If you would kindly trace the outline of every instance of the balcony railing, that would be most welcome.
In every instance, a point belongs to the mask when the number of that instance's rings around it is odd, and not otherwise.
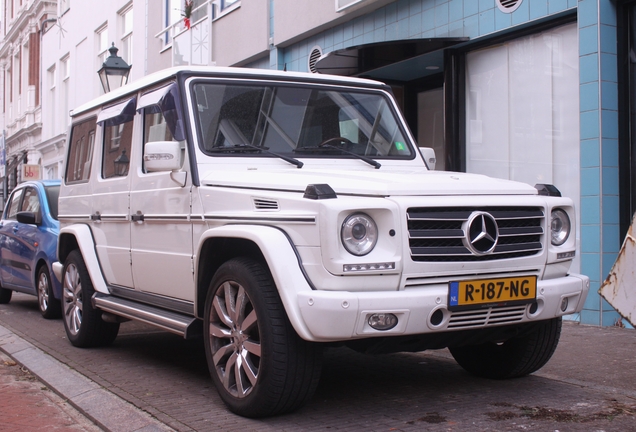
[[[211,24],[215,2],[214,0],[207,0],[192,10],[191,21],[191,28],[187,29],[183,20],[179,20],[165,28],[160,32],[155,35],[155,37],[162,39],[165,47],[172,46],[172,66],[189,65],[208,65],[212,64],[211,55]]]

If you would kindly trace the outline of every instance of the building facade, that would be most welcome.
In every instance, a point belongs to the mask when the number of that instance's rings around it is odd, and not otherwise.
[[[113,43],[119,50],[119,55],[132,66],[130,81],[172,65],[217,65],[341,74],[374,78],[390,84],[420,145],[436,149],[438,169],[474,172],[530,183],[552,183],[575,201],[578,212],[578,248],[573,270],[589,275],[593,284],[583,313],[571,319],[594,325],[624,325],[619,314],[596,293],[615,259],[636,207],[636,165],[635,76],[636,48],[634,0],[192,0],[138,0],[102,2],[87,0],[30,1],[5,0],[0,65],[4,77],[2,126],[5,133],[7,180],[20,164],[39,165],[45,178],[60,176],[69,110],[103,92],[96,73]],[[24,71],[24,66],[35,67],[35,39],[40,42],[38,78]]]

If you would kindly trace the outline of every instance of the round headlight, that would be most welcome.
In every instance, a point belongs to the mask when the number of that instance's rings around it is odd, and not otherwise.
[[[560,209],[554,209],[551,214],[551,241],[554,246],[559,246],[565,243],[568,238],[570,234],[571,227],[570,220],[567,214],[564,210]]]
[[[377,226],[371,217],[363,213],[356,213],[347,217],[343,223],[341,231],[341,240],[343,245],[348,252],[354,255],[360,256],[365,255],[372,251],[377,242],[378,234]]]

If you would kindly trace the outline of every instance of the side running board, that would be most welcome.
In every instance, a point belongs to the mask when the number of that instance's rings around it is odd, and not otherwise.
[[[143,322],[182,336],[187,339],[196,337],[202,334],[202,322],[192,316],[179,313],[117,297],[100,293],[95,293],[93,297],[93,306],[102,310],[125,318]]]

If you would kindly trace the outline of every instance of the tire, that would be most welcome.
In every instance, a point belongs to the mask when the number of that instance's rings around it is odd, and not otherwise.
[[[61,315],[61,304],[59,300],[55,299],[53,293],[50,275],[46,265],[41,265],[37,273],[36,283],[39,309],[42,316],[46,319],[50,319],[59,318]]]
[[[482,377],[494,379],[504,379],[520,377],[530,374],[538,370],[548,362],[557,347],[560,336],[562,324],[561,317],[549,320],[538,322],[530,332],[510,339],[502,343],[489,342],[479,345],[448,348],[459,365],[471,374]]]
[[[263,264],[248,258],[236,258],[225,263],[218,269],[211,282],[205,305],[205,349],[210,374],[222,399],[231,411],[242,416],[256,418],[291,412],[306,403],[312,396],[319,381],[323,348],[318,344],[302,340],[291,326],[270,273]]]
[[[94,293],[93,286],[81,254],[78,250],[74,250],[68,256],[65,262],[63,272],[62,300],[64,325],[68,339],[75,347],[87,347],[106,346],[113,342],[117,335],[119,328],[119,323],[108,323],[102,320],[101,316],[102,312],[92,306],[91,298]]]
[[[7,304],[11,301],[13,291],[5,288],[0,287],[0,304]]]

